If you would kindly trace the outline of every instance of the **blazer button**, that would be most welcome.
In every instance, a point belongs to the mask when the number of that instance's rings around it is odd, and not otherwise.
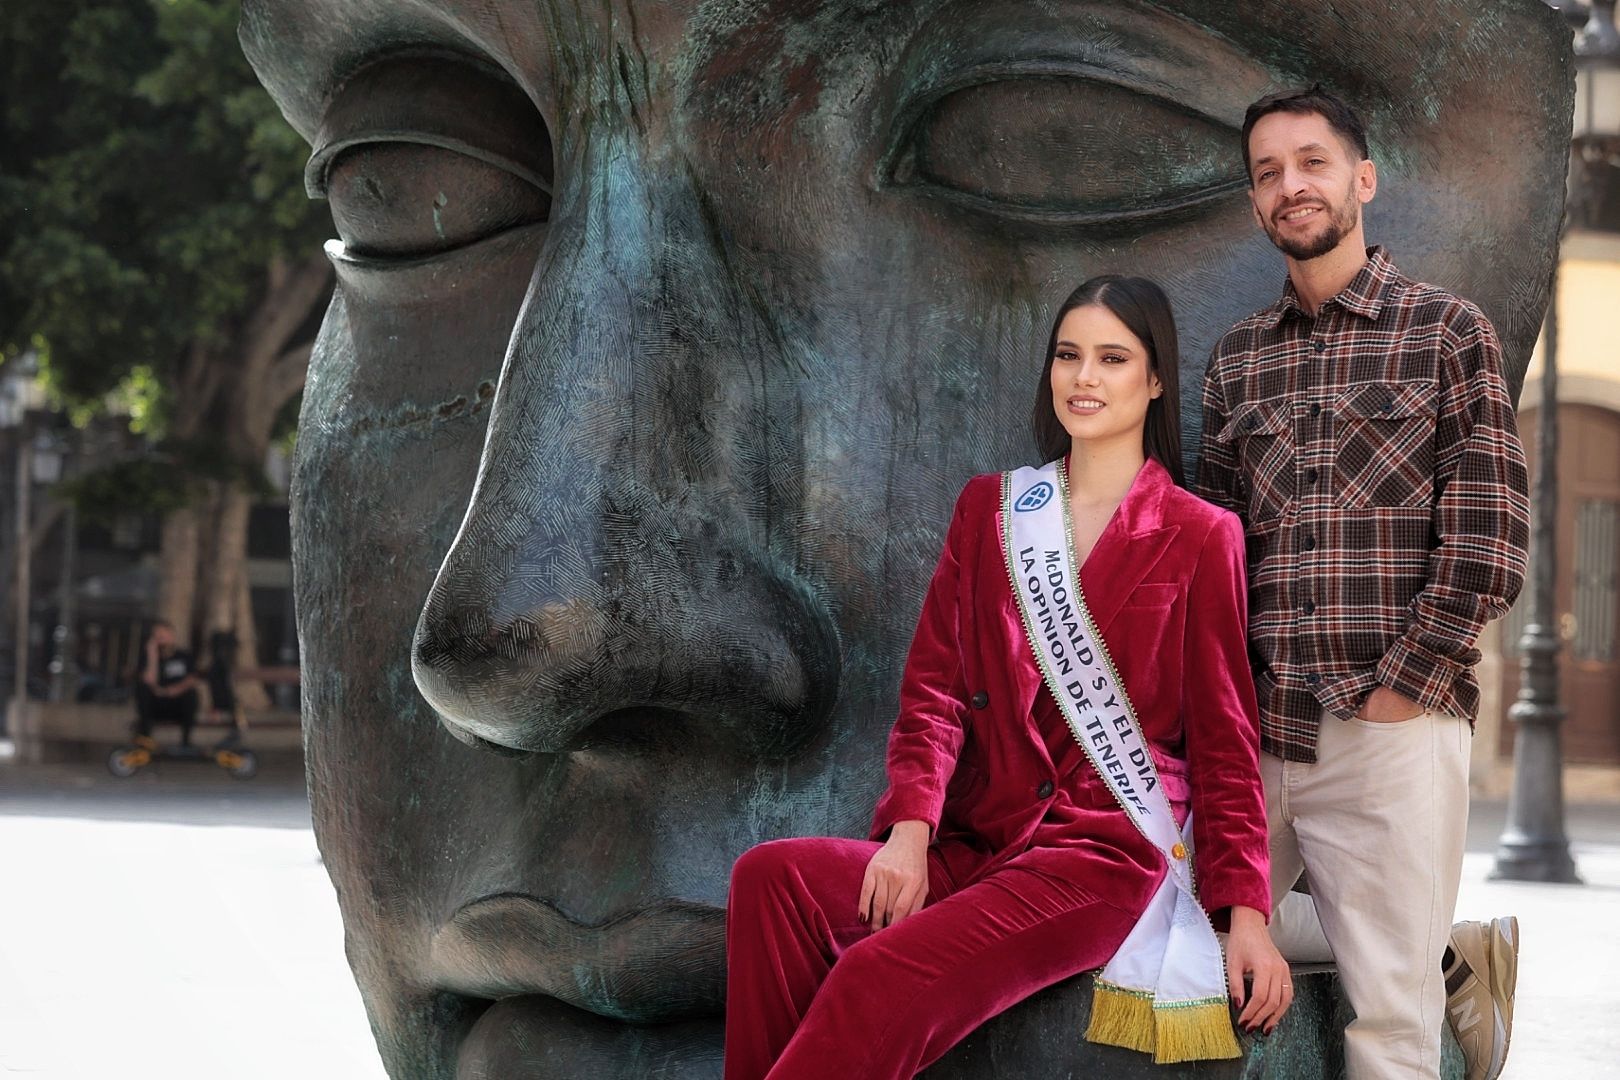
[[[1039,798],[1044,799],[1049,798],[1055,790],[1053,782],[1049,779],[1041,783],[1036,791]]]
[[[970,701],[972,708],[976,710],[982,710],[986,708],[989,701],[989,697],[986,691],[980,690],[974,694]]]

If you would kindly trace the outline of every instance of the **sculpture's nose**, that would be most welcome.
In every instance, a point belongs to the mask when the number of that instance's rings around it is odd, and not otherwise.
[[[836,630],[814,591],[795,573],[797,513],[794,463],[800,459],[796,399],[772,333],[724,256],[719,231],[684,177],[660,182],[621,144],[594,154],[587,182],[560,196],[552,229],[506,358],[471,505],[421,614],[413,646],[414,679],[450,730],[464,739],[524,751],[555,752],[668,738],[724,738],[771,756],[793,751],[819,731],[836,695],[840,663]]]

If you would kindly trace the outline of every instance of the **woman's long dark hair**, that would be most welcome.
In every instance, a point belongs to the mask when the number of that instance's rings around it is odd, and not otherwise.
[[[1050,377],[1061,324],[1070,311],[1094,304],[1104,307],[1122,322],[1148,349],[1149,371],[1160,379],[1162,394],[1149,402],[1144,425],[1144,453],[1167,469],[1177,486],[1185,486],[1181,456],[1178,340],[1171,304],[1162,289],[1149,278],[1103,275],[1085,281],[1063,302],[1056,314],[1041,375],[1036,388],[1032,420],[1033,435],[1042,462],[1051,461],[1067,454],[1073,442],[1054,410]]]

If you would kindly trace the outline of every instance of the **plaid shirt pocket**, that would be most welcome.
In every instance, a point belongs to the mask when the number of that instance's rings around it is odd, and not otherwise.
[[[1281,517],[1295,496],[1295,447],[1292,427],[1287,406],[1266,402],[1240,404],[1218,436],[1220,441],[1233,446],[1247,508],[1245,519],[1253,528]]]
[[[1339,427],[1334,470],[1338,506],[1346,508],[1403,507],[1429,506],[1432,502],[1435,464],[1437,385],[1432,379],[1395,384],[1373,383],[1351,386],[1340,393],[1334,409]]]

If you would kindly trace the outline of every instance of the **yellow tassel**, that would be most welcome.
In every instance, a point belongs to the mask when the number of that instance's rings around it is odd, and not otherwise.
[[[1098,979],[1095,984],[1089,1025],[1084,1037],[1090,1042],[1119,1046],[1146,1053],[1153,1053],[1155,1048],[1155,1021],[1151,994],[1115,986]]]
[[[1152,1010],[1155,1033],[1154,1046],[1155,1062],[1161,1064],[1195,1060],[1238,1058],[1242,1053],[1234,1033],[1227,1002],[1223,998],[1207,1002],[1178,1003]]]

